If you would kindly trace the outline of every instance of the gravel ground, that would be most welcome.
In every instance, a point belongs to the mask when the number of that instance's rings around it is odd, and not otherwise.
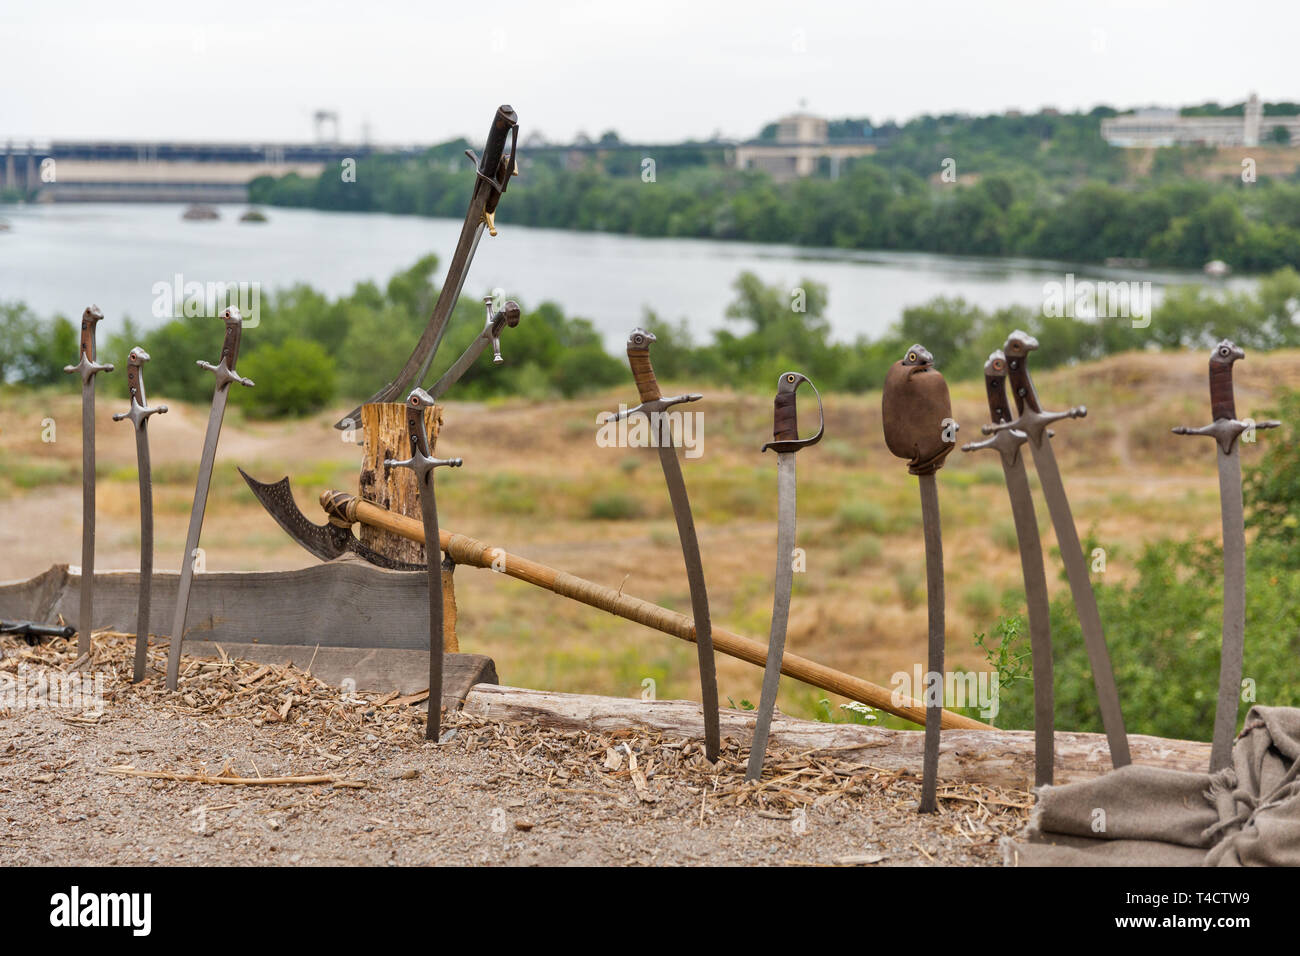
[[[128,684],[131,637],[98,634],[89,660],[74,661],[76,648],[58,639],[35,649],[9,638],[0,639],[0,694],[9,680],[24,689],[77,672],[104,674],[104,704],[85,710],[0,700],[0,854],[8,865],[385,865],[464,864],[491,865],[998,865],[998,839],[1022,828],[1033,797],[1022,791],[945,786],[939,815],[917,815],[918,778],[839,760],[833,753],[772,753],[760,784],[743,783],[745,752],[728,740],[718,767],[705,761],[698,743],[632,727],[615,733],[567,732],[450,714],[440,744],[425,743],[420,696],[345,694],[297,670],[228,659],[184,658],[178,694],[161,690],[165,643],[151,649],[149,677],[140,686]]]

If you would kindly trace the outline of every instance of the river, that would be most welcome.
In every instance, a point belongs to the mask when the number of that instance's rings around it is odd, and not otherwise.
[[[515,226],[503,219],[498,237],[482,239],[464,293],[477,296],[498,288],[530,307],[548,299],[596,324],[611,349],[620,351],[627,332],[649,308],[667,320],[687,319],[698,341],[725,324],[734,278],[745,269],[791,289],[807,278],[828,286],[828,318],[835,338],[878,337],[906,308],[940,295],[961,297],[990,309],[1015,304],[1042,307],[1045,282],[1063,283],[1068,272],[1079,280],[1150,281],[1153,302],[1169,284],[1210,281],[1199,273],[1108,268],[1029,259],[1001,259],[880,251],[869,252],[691,239],[654,239]],[[109,319],[128,315],[144,328],[163,321],[152,316],[155,284],[183,281],[259,283],[263,294],[301,281],[337,297],[362,280],[384,281],[431,251],[446,269],[461,225],[458,221],[379,214],[266,208],[266,224],[240,224],[241,206],[221,207],[218,221],[184,221],[180,204],[32,204],[0,206],[0,277],[0,301],[24,301],[39,314],[78,317],[86,304],[97,303]],[[1248,285],[1250,280],[1233,278],[1232,286]]]

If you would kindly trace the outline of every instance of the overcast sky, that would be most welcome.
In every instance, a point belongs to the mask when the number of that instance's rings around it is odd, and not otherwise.
[[[1300,21],[1300,0],[1275,2],[1054,0],[823,2],[620,0],[566,3],[447,0],[287,3],[272,0],[224,0],[191,10],[183,2],[0,0],[0,138],[310,139],[315,109],[338,110],[344,139],[359,139],[366,123],[377,142],[437,142],[462,134],[481,141],[496,104],[507,101],[519,112],[522,133],[538,129],[555,141],[616,128],[625,139],[652,142],[711,136],[750,137],[768,121],[806,101],[809,110],[831,117],[866,116],[877,122],[931,112],[1090,108],[1100,102],[1123,106],[1241,100],[1254,89],[1266,100],[1300,99],[1294,47]]]

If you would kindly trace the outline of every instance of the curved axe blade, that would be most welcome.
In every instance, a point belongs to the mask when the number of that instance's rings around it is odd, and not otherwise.
[[[391,570],[414,571],[426,570],[425,564],[415,564],[390,558],[366,546],[352,534],[351,529],[330,523],[319,525],[307,518],[297,506],[290,489],[290,482],[287,476],[273,483],[261,483],[239,468],[239,472],[261,504],[289,536],[312,554],[325,561],[333,560],[350,551],[373,565]]]

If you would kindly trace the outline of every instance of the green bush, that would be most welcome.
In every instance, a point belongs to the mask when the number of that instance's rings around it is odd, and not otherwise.
[[[335,363],[322,346],[315,342],[298,339],[289,339],[279,344],[261,346],[240,360],[239,372],[256,383],[254,389],[240,390],[241,397],[251,414],[261,417],[301,416],[321,408],[334,397],[337,377]]]

